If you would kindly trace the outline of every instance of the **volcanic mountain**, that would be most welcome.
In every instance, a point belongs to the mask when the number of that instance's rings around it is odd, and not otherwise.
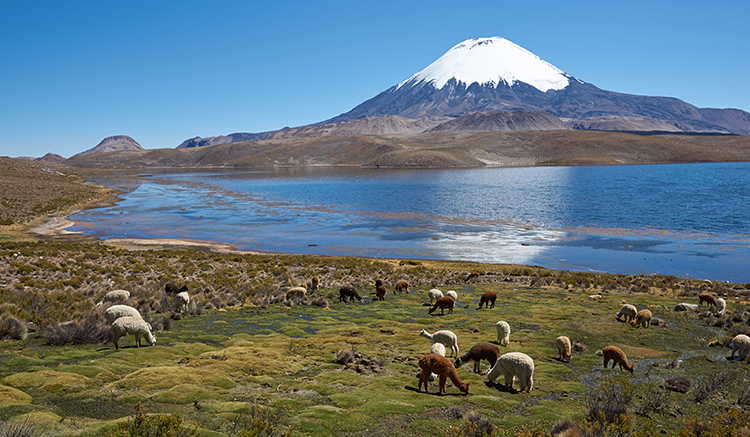
[[[143,147],[131,137],[124,135],[117,135],[115,136],[111,136],[104,139],[96,146],[78,154],[74,155],[71,159],[77,156],[95,153],[100,153],[116,151],[144,151]]]
[[[431,116],[456,117],[478,112],[505,111],[541,111],[554,115],[578,129],[594,126],[606,130],[609,125],[617,126],[617,130],[644,130],[643,126],[669,126],[672,131],[724,133],[750,135],[750,113],[736,109],[721,109],[699,108],[675,98],[640,96],[607,91],[569,75],[521,47],[503,38],[493,37],[467,40],[455,46],[425,69],[347,112],[319,124],[330,124],[383,115],[398,115],[413,119]]]

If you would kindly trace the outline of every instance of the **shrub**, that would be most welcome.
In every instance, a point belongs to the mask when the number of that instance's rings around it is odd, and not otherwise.
[[[166,414],[161,414],[150,416],[146,416],[146,411],[139,402],[136,406],[136,414],[134,418],[125,423],[119,424],[115,427],[106,431],[103,435],[106,437],[196,437],[200,434],[195,430],[184,429],[182,416],[178,413]]]
[[[0,422],[0,437],[39,437],[49,435],[46,433],[36,427],[38,426],[27,419],[22,422],[16,422],[12,421],[8,422]]]
[[[111,341],[113,337],[110,326],[106,322],[101,314],[96,310],[90,310],[82,321],[72,321],[50,326],[43,330],[40,336],[47,340],[47,344],[52,345],[83,344],[99,344]]]
[[[26,338],[27,334],[27,324],[13,316],[8,311],[0,317],[0,339],[9,340],[22,340]]]
[[[292,437],[292,431],[280,431],[279,426],[282,415],[280,410],[269,408],[264,408],[255,404],[251,404],[248,412],[238,414],[234,419],[228,430],[226,430],[226,435],[232,437]]]
[[[719,393],[722,397],[726,397],[727,389],[733,379],[731,375],[726,369],[721,372],[711,374],[695,385],[694,392],[694,397],[697,402],[701,402]]]
[[[598,422],[603,425],[608,425],[613,423],[623,416],[627,415],[632,402],[634,388],[627,379],[622,378],[608,377],[599,387],[592,390],[588,393],[588,420],[591,422]]]

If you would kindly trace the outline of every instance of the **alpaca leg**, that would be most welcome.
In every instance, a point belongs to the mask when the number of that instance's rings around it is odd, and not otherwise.
[[[474,361],[474,371],[475,373],[479,373],[480,371],[480,362],[478,361]]]
[[[445,374],[441,374],[439,377],[439,393],[442,394],[446,392],[446,381],[447,377]]]
[[[512,388],[513,382],[514,377],[512,373],[506,373],[504,376],[505,381],[505,385],[508,390],[509,390]]]
[[[418,390],[421,391],[421,388],[424,383],[425,388],[425,392],[428,393],[429,392],[428,387],[428,383],[430,375],[430,373],[429,369],[424,369],[423,367],[420,377],[420,381],[418,386]]]

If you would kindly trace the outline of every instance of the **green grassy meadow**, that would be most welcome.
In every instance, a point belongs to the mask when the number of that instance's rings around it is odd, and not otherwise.
[[[300,436],[327,435],[474,435],[468,424],[490,426],[495,435],[548,435],[557,422],[585,420],[591,408],[590,393],[620,384],[632,395],[627,410],[632,422],[629,435],[646,435],[653,430],[670,435],[685,435],[685,421],[693,419],[711,428],[717,411],[736,411],[747,421],[747,394],[750,364],[725,359],[731,351],[725,346],[734,335],[749,329],[744,311],[750,307],[740,286],[720,288],[728,304],[726,319],[736,322],[714,327],[718,317],[672,311],[677,302],[697,303],[697,293],[709,285],[675,279],[552,272],[515,267],[456,263],[388,262],[363,259],[210,254],[188,251],[125,251],[86,245],[19,245],[2,247],[0,304],[6,312],[42,325],[24,339],[0,341],[0,421],[31,421],[51,435],[97,435],[132,417],[139,402],[151,415],[180,413],[186,427],[206,436],[236,435],[233,423],[259,410],[275,412],[274,429]],[[167,278],[158,268],[162,264],[190,284],[194,304],[203,310],[173,318],[170,328],[156,332],[157,345],[135,348],[133,336],[120,340],[120,351],[110,343],[50,346],[40,334],[45,326],[89,314],[107,287],[96,287],[82,266],[86,261],[92,266],[112,266],[96,275],[131,290],[142,305],[152,295],[152,317],[171,315],[167,308],[155,308]],[[459,378],[471,384],[468,396],[448,382],[447,394],[438,396],[437,381],[430,383],[430,393],[419,392],[417,359],[430,351],[431,343],[418,332],[451,329],[458,337],[462,353],[477,343],[497,343],[495,323],[505,319],[511,326],[510,344],[499,352],[523,351],[535,360],[534,390],[524,394],[487,381],[488,363],[482,362],[481,374],[474,374],[470,363],[458,368]],[[319,273],[322,287],[306,301],[274,300],[292,279],[301,280]],[[660,325],[636,329],[614,317],[623,302],[652,310]],[[610,344],[620,347],[636,367],[635,374],[602,368],[602,359],[595,352]],[[429,314],[427,290],[434,287],[459,293],[454,314]],[[555,340],[561,334],[586,348],[575,352],[570,363],[558,361]],[[674,376],[688,377],[693,384],[687,394],[664,390],[658,386]],[[354,283],[366,302],[339,302],[338,287]],[[720,373],[731,376],[698,402],[695,391]],[[54,319],[49,308],[39,315],[46,295],[57,304],[79,306]],[[385,301],[373,301],[376,277],[385,278],[389,291]],[[479,296],[487,290],[499,294],[495,307],[478,309]],[[345,365],[334,362],[339,350],[354,350],[356,361]],[[398,278],[408,278],[412,286],[406,294],[391,294]],[[462,278],[473,269],[483,271],[478,283],[464,283]],[[71,286],[65,269],[69,275],[81,274],[81,283]],[[324,298],[328,307],[309,304],[313,297]],[[235,265],[236,282],[225,265]],[[667,366],[676,359],[681,360],[677,369]],[[38,264],[41,252],[49,264]],[[140,270],[136,276],[127,267]]]

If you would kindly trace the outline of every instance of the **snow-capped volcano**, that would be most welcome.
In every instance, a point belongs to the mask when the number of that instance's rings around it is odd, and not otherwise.
[[[477,112],[543,111],[562,119],[581,121],[572,125],[579,129],[616,117],[619,121],[611,125],[623,130],[641,130],[637,124],[620,122],[638,119],[662,121],[685,132],[706,132],[750,135],[750,113],[735,109],[698,108],[676,98],[642,96],[606,91],[569,75],[525,49],[503,38],[494,37],[472,39],[459,43],[426,68],[345,113],[316,125],[342,122],[384,115],[397,115],[412,119],[433,116],[458,117]],[[649,120],[648,125],[659,125]]]
[[[438,89],[442,89],[452,79],[468,87],[474,83],[485,86],[497,86],[503,83],[508,86],[512,86],[517,82],[522,82],[532,86],[542,92],[564,89],[569,83],[569,76],[559,69],[523,48],[503,38],[492,37],[471,39],[458,44],[452,48],[437,60],[424,69],[398,85],[397,89],[406,86],[412,86],[420,84],[431,84]]]

